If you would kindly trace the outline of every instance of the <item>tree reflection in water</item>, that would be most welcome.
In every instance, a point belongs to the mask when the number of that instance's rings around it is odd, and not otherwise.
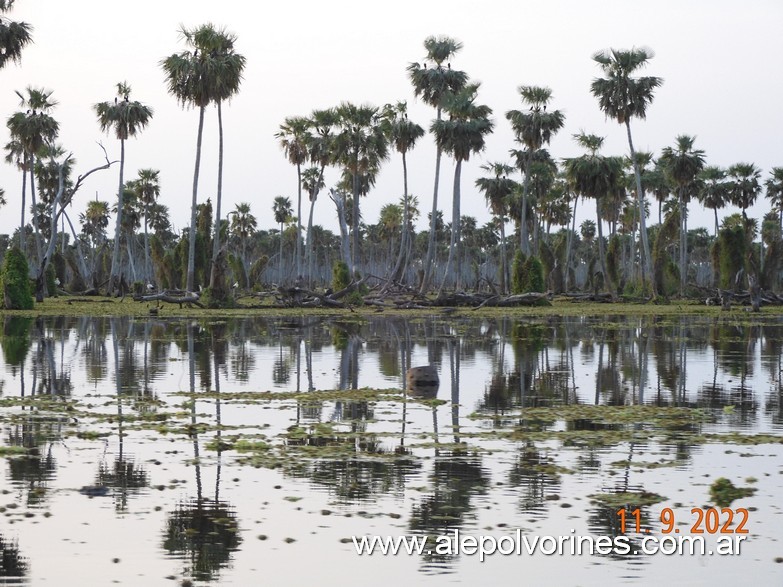
[[[189,432],[193,442],[194,464],[197,492],[197,496],[179,502],[174,510],[167,518],[164,533],[163,548],[171,554],[188,561],[184,575],[200,581],[211,581],[215,579],[220,569],[228,565],[232,553],[237,550],[241,542],[236,511],[232,505],[219,499],[220,481],[220,464],[216,468],[215,498],[205,497],[203,491],[195,391],[196,357],[197,353],[193,322],[188,322],[186,326],[186,339],[189,370],[191,421]],[[210,339],[213,353],[217,346],[219,356],[225,355],[220,348],[224,340],[222,331],[212,332]],[[209,363],[201,363],[202,384],[208,380]],[[219,400],[216,412],[218,431],[221,427]],[[217,367],[215,373],[216,380],[220,376]],[[218,438],[217,447],[220,454],[220,443]]]
[[[29,562],[20,552],[17,542],[9,540],[0,533],[0,583],[4,585],[21,585],[26,584],[25,579],[29,571]]]

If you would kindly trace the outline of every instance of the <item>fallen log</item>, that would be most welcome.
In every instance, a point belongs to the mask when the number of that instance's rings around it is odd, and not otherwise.
[[[134,301],[140,301],[144,302],[151,301],[160,301],[168,303],[174,303],[179,304],[181,308],[183,304],[191,304],[203,309],[205,306],[199,302],[199,295],[194,292],[190,292],[177,290],[173,292],[167,291],[155,294],[136,296],[133,297]]]

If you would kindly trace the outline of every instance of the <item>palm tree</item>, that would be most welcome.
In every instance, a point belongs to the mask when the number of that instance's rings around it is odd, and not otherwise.
[[[755,201],[760,193],[761,189],[760,179],[761,175],[761,170],[752,163],[738,163],[728,168],[727,173],[730,179],[729,188],[729,200],[733,204],[741,209],[743,218],[747,224],[748,219],[746,211]]]
[[[280,226],[279,263],[279,279],[280,285],[282,285],[283,279],[283,225],[290,220],[292,213],[291,201],[288,197],[282,196],[277,196],[274,201],[273,208],[273,212],[275,220]]]
[[[212,260],[210,274],[210,289],[215,289],[215,280],[221,272],[217,267],[218,257],[220,249],[220,230],[222,219],[221,213],[224,154],[224,142],[222,112],[222,102],[234,96],[239,90],[246,61],[245,57],[235,52],[234,47],[237,38],[235,34],[227,32],[225,29],[215,30],[211,27],[203,27],[194,37],[194,41],[201,47],[202,53],[209,51],[210,68],[216,80],[213,98],[217,108],[219,139],[218,174],[213,236],[213,243]]]
[[[125,82],[121,82],[116,85],[119,98],[115,97],[114,102],[101,102],[94,106],[102,131],[107,132],[113,130],[116,138],[120,140],[121,152],[120,159],[117,213],[111,269],[109,291],[113,291],[118,286],[119,272],[119,245],[122,222],[122,214],[125,210],[123,199],[125,185],[124,181],[125,141],[134,136],[146,127],[153,115],[153,110],[137,101],[129,101],[131,87]]]
[[[425,131],[421,126],[409,120],[407,116],[407,102],[399,102],[395,105],[387,104],[384,108],[384,129],[389,141],[401,156],[403,168],[403,219],[409,219],[410,214],[409,205],[407,152],[415,146],[416,141],[424,135]],[[407,261],[407,252],[410,247],[409,221],[405,220],[403,223],[399,254],[391,274],[389,283],[399,280],[405,273]]]
[[[718,209],[723,208],[726,204],[728,197],[728,187],[725,180],[726,176],[726,171],[718,166],[705,166],[700,173],[700,188],[697,197],[702,205],[706,208],[713,210],[714,214],[715,230],[715,238],[718,234]]]
[[[561,111],[557,110],[547,112],[547,108],[552,96],[552,90],[546,87],[528,86],[520,86],[518,89],[524,105],[529,107],[528,111],[513,110],[506,112],[506,117],[511,123],[515,136],[515,140],[526,147],[527,159],[524,171],[524,181],[522,195],[520,223],[520,248],[525,255],[530,255],[530,246],[527,228],[527,201],[530,185],[531,168],[536,152],[550,142],[552,136],[564,126],[565,116]]]
[[[254,215],[250,211],[250,204],[243,202],[235,205],[235,210],[230,213],[231,219],[231,233],[241,244],[242,249],[241,254],[241,259],[245,280],[245,287],[250,288],[250,283],[247,268],[247,244],[251,237],[257,226],[257,221]]]
[[[705,158],[703,150],[693,148],[695,137],[680,134],[676,139],[676,147],[665,147],[662,151],[660,161],[669,179],[678,188],[678,198],[680,221],[680,296],[684,298],[687,278],[687,201],[691,195],[688,190],[698,178],[700,171],[704,168]]]
[[[195,250],[198,189],[205,108],[212,102],[220,103],[234,94],[238,89],[245,60],[233,52],[234,36],[222,30],[216,30],[212,24],[206,24],[194,29],[181,28],[180,35],[190,49],[174,54],[160,61],[167,78],[167,90],[184,106],[193,106],[199,108],[199,117],[191,208],[191,220],[189,230],[188,266],[186,281],[186,289],[193,292],[195,285]],[[219,171],[218,185],[220,190],[222,181],[222,172]],[[222,122],[219,117],[219,122],[222,130]]]
[[[475,182],[476,187],[483,193],[486,201],[492,213],[496,217],[501,236],[500,249],[500,287],[503,294],[507,293],[507,263],[505,243],[505,231],[506,215],[509,205],[509,197],[519,189],[518,183],[508,177],[514,170],[513,166],[500,162],[483,164],[480,168],[489,173],[489,177],[478,178]]]
[[[304,117],[287,117],[275,135],[289,162],[297,167],[297,227],[296,250],[295,254],[297,277],[302,275],[302,212],[301,208],[302,200],[302,165],[307,162],[308,154],[307,144],[310,121]]]
[[[148,233],[150,212],[151,207],[156,203],[160,193],[160,189],[159,170],[156,170],[147,168],[138,170],[138,177],[134,183],[137,198],[143,209],[144,236],[145,256],[145,279],[152,279],[152,274],[150,270],[150,262],[149,239]]]
[[[783,167],[773,167],[770,176],[765,182],[766,192],[766,196],[770,201],[773,210],[778,213],[779,221],[779,229],[783,232]]]
[[[15,22],[2,16],[2,14],[10,10],[15,0],[0,0],[0,70],[9,62],[19,63],[21,59],[21,53],[24,47],[32,41],[31,33],[32,29],[31,25],[23,22]]]
[[[35,169],[39,152],[48,144],[54,141],[59,131],[59,124],[49,113],[53,107],[57,105],[56,101],[51,99],[52,91],[41,88],[28,87],[25,95],[17,91],[17,95],[20,99],[20,107],[26,108],[26,112],[17,112],[8,119],[7,124],[12,140],[18,143],[15,148],[21,147],[23,152],[23,161],[21,167],[24,175],[25,170],[29,171],[32,210],[36,210]],[[20,247],[24,252],[25,246],[25,210],[26,206],[25,189],[26,185],[23,178],[20,235]],[[39,260],[43,254],[37,214],[33,213],[33,225],[35,234],[36,250]]]
[[[334,140],[335,158],[344,168],[344,178],[351,177],[353,202],[352,225],[352,271],[355,277],[361,262],[359,230],[360,226],[360,217],[359,196],[366,193],[373,183],[381,162],[388,157],[388,143],[381,124],[378,108],[367,105],[358,106],[348,102],[343,102],[336,109],[339,130]]]
[[[599,106],[604,113],[626,127],[631,159],[633,161],[637,187],[636,191],[640,210],[645,210],[640,167],[635,154],[630,127],[630,120],[635,117],[642,119],[646,118],[646,109],[653,99],[653,91],[663,83],[662,78],[652,76],[632,77],[635,72],[645,66],[654,55],[650,49],[642,48],[633,48],[629,50],[611,49],[594,54],[593,59],[607,77],[595,79],[591,84],[591,92],[599,101]],[[645,277],[649,278],[652,285],[652,296],[656,296],[654,280],[652,278],[652,262],[648,239],[645,214],[640,214],[640,232],[643,256],[642,263],[642,281],[644,286]]]
[[[461,172],[463,162],[468,161],[471,154],[481,152],[485,146],[485,136],[491,133],[494,125],[490,117],[492,110],[489,106],[477,104],[476,100],[479,87],[478,83],[468,85],[456,94],[448,96],[443,105],[448,115],[448,119],[435,120],[432,124],[431,130],[435,137],[438,148],[452,155],[456,162],[454,176],[451,237],[449,254],[443,279],[438,293],[440,297],[454,260],[455,252],[460,259],[460,230]],[[461,272],[457,271],[457,286],[459,289]]]
[[[437,37],[431,36],[425,39],[424,44],[427,54],[423,65],[416,62],[409,64],[407,70],[414,89],[415,96],[420,97],[428,104],[436,109],[436,122],[441,120],[444,99],[449,95],[459,92],[467,83],[468,77],[466,73],[452,68],[448,60],[461,50],[463,44],[446,36]],[[435,251],[435,242],[439,179],[442,151],[436,142],[436,161],[432,209],[430,216],[430,227],[427,251],[424,267],[424,275],[420,289],[422,293],[429,288]],[[442,66],[447,61],[446,67]]]
[[[307,233],[308,282],[311,288],[313,279],[315,255],[314,251],[313,218],[314,208],[318,195],[325,185],[324,178],[324,173],[326,166],[334,162],[334,140],[333,131],[337,123],[338,118],[334,109],[314,110],[309,119],[310,127],[307,138],[308,158],[318,173],[306,170],[303,175],[303,186],[308,192],[310,204]]]
[[[596,200],[596,213],[599,255],[604,281],[610,294],[614,296],[616,292],[606,265],[606,257],[604,249],[601,210],[601,200],[611,193],[619,189],[619,183],[622,176],[623,160],[618,157],[605,157],[598,154],[605,138],[590,134],[580,133],[574,137],[579,145],[587,149],[588,153],[580,157],[563,160],[566,176],[577,194],[587,198],[592,198]]]

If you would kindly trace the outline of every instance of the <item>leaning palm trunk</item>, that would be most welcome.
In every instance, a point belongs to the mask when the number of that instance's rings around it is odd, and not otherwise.
[[[440,170],[442,155],[442,149],[437,147],[432,209],[430,220],[430,230],[429,234],[427,252],[424,265],[424,273],[420,288],[420,294],[424,294],[429,288],[430,282],[432,278],[432,269],[434,261],[436,245],[435,241],[436,235],[436,229],[439,180]],[[436,121],[441,121],[442,108],[438,107],[436,114]]]
[[[449,277],[455,255],[459,258],[460,235],[460,184],[462,160],[457,158],[455,168],[452,210],[453,208],[452,221],[452,226],[449,253],[443,279],[437,293],[439,298],[442,294],[445,284]],[[459,271],[457,271],[457,288],[459,285]]]
[[[640,220],[640,233],[643,257],[642,262],[642,282],[643,288],[648,278],[650,284],[653,300],[657,297],[655,280],[653,277],[652,264],[646,224],[644,201],[644,194],[642,188],[640,167],[635,154],[630,127],[629,120],[625,120],[631,158],[634,164],[634,169]]]
[[[192,194],[191,219],[189,231],[189,243],[188,264],[186,282],[186,290],[192,292],[195,288],[195,252],[197,203],[198,185],[204,121],[205,106],[201,106],[199,110],[199,122],[197,138],[197,145]]]
[[[212,258],[210,276],[210,289],[216,286],[215,281],[217,277],[221,272],[216,268],[220,246],[221,209],[222,197],[223,157],[224,146],[222,116],[221,100],[217,100],[217,107],[219,138],[218,180],[216,198]]]
[[[406,253],[408,248],[409,230],[409,208],[408,185],[408,179],[407,164],[405,152],[402,152],[403,177],[404,191],[403,197],[404,201],[403,212],[403,223],[401,239],[399,251],[395,265],[391,275],[389,283],[399,281],[404,274],[404,261],[407,257]]]
[[[65,209],[66,208],[61,209],[61,213],[67,221],[74,239],[74,243],[76,248],[76,255],[79,265],[84,283],[87,284],[91,282],[91,276],[84,257],[80,240],[76,233],[73,225]]]
[[[360,244],[359,234],[360,218],[358,162],[358,152],[354,156],[353,189],[352,247],[352,253],[353,265],[349,265],[352,270],[353,277],[356,277],[361,261],[359,248]]]

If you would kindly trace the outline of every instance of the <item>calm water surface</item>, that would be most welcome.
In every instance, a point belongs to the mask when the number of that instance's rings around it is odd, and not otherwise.
[[[43,585],[177,585],[186,578],[198,585],[308,585],[489,584],[500,581],[555,585],[643,584],[710,585],[736,584],[752,576],[756,585],[781,585],[783,468],[783,319],[767,316],[750,325],[728,317],[549,317],[543,318],[379,317],[283,317],[207,321],[121,318],[6,318],[0,343],[0,584]],[[351,536],[439,536],[457,531],[472,536],[619,535],[618,506],[605,498],[624,492],[629,511],[639,507],[643,529],[662,537],[661,512],[670,507],[683,534],[690,535],[693,507],[710,507],[709,486],[720,476],[757,491],[730,506],[750,509],[740,556],[588,555],[496,554],[483,561],[464,553],[358,557]],[[404,372],[409,366],[436,365],[441,387],[404,393]],[[637,547],[642,537],[629,527],[628,538]],[[653,505],[638,496],[661,495]]]

